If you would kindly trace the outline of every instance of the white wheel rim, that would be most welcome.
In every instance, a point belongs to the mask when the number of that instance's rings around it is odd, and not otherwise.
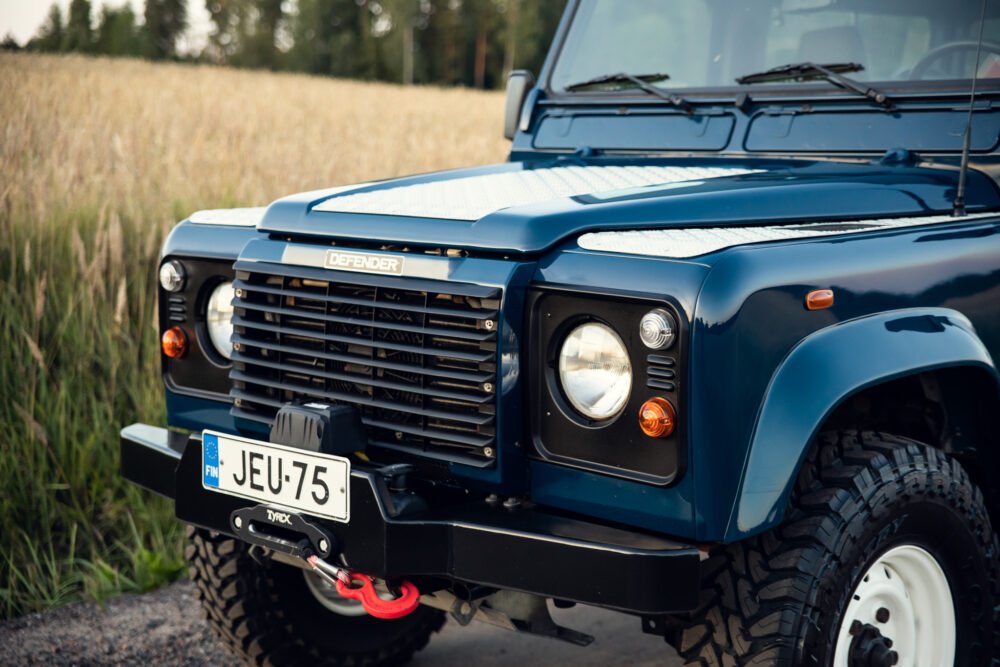
[[[956,644],[956,623],[953,599],[947,577],[938,562],[929,552],[915,545],[903,545],[887,551],[867,571],[853,592],[839,629],[833,667],[850,667],[848,658],[853,638],[849,631],[855,620],[876,627],[882,635],[892,640],[892,649],[900,656],[896,667],[936,667],[953,664]],[[879,620],[881,609],[888,611],[888,620],[883,611]]]
[[[343,597],[337,592],[336,588],[323,578],[311,571],[303,571],[303,575],[310,591],[319,603],[329,610],[341,616],[358,617],[368,615],[360,601]]]

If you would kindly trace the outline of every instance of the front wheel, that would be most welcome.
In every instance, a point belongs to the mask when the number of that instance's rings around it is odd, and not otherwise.
[[[190,564],[190,575],[208,621],[218,635],[232,650],[250,665],[321,665],[331,667],[380,667],[405,664],[427,644],[432,634],[441,628],[445,620],[443,612],[422,606],[408,616],[393,620],[380,620],[367,615],[357,603],[339,596],[334,589],[309,573],[294,567],[273,562],[259,563],[250,556],[248,546],[243,542],[201,529],[189,528],[189,543],[186,554]]]
[[[862,576],[848,601],[847,607],[840,621],[833,662],[834,666],[881,664],[918,665],[953,665],[956,652],[956,620],[955,603],[948,578],[938,558],[930,551],[915,544],[903,544],[893,547],[878,557]],[[893,652],[898,663],[891,663]]]
[[[718,549],[707,562],[701,608],[687,619],[676,644],[687,664],[706,667],[812,665],[827,667],[975,667],[1000,663],[1000,575],[997,545],[981,494],[958,463],[939,451],[908,439],[870,432],[823,433],[797,482],[789,514],[781,526],[760,536]]]

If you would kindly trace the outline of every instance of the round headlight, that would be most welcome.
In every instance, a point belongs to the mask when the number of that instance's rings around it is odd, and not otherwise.
[[[567,398],[576,410],[591,420],[602,421],[615,417],[623,410],[630,394],[632,381],[632,370],[628,354],[624,344],[618,335],[607,325],[591,322],[579,326],[570,333],[562,344],[558,362],[560,382]]]
[[[206,311],[206,324],[209,337],[213,346],[219,354],[225,358],[230,360],[233,347],[231,339],[233,331],[232,321],[234,310],[231,302],[234,297],[234,290],[231,282],[223,282],[213,290],[209,299]]]
[[[183,265],[178,260],[172,260],[161,265],[159,272],[159,281],[163,289],[169,292],[178,292],[183,288],[186,276]]]
[[[666,349],[673,344],[676,334],[676,323],[674,317],[666,310],[660,308],[647,312],[641,320],[639,330],[640,338],[647,347],[654,350]]]

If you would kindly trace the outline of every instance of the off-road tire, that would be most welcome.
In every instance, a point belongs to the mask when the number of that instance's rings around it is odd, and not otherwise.
[[[905,543],[920,545],[936,558],[949,579],[955,605],[957,642],[955,666],[964,667],[1000,664],[1000,597],[997,542],[981,495],[959,463],[940,451],[911,440],[878,433],[848,431],[820,435],[797,481],[789,511],[779,527],[760,536],[716,550],[704,564],[702,601],[698,610],[682,620],[674,644],[688,666],[713,667],[831,665],[839,626],[850,595],[871,564],[891,547]]]
[[[308,590],[301,569],[273,562],[259,563],[252,558],[246,543],[189,526],[186,554],[190,574],[207,620],[224,643],[250,665],[325,665],[331,667],[373,667],[405,664],[427,644],[432,634],[441,628],[445,619],[443,612],[422,606],[406,617],[395,620],[380,620],[369,616],[351,617],[338,615],[323,607]]]

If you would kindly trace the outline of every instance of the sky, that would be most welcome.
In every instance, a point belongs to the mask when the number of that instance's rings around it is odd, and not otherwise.
[[[62,6],[64,17],[71,0],[0,0],[0,38],[11,32],[19,43],[23,44],[34,35],[43,22],[53,1]],[[210,28],[208,15],[203,0],[188,0],[189,31],[184,44],[180,45],[183,50],[200,47],[204,42]],[[93,12],[93,20],[96,22],[100,7],[104,5],[121,6],[127,2],[132,5],[137,15],[141,18],[144,4],[142,0],[92,0]]]

